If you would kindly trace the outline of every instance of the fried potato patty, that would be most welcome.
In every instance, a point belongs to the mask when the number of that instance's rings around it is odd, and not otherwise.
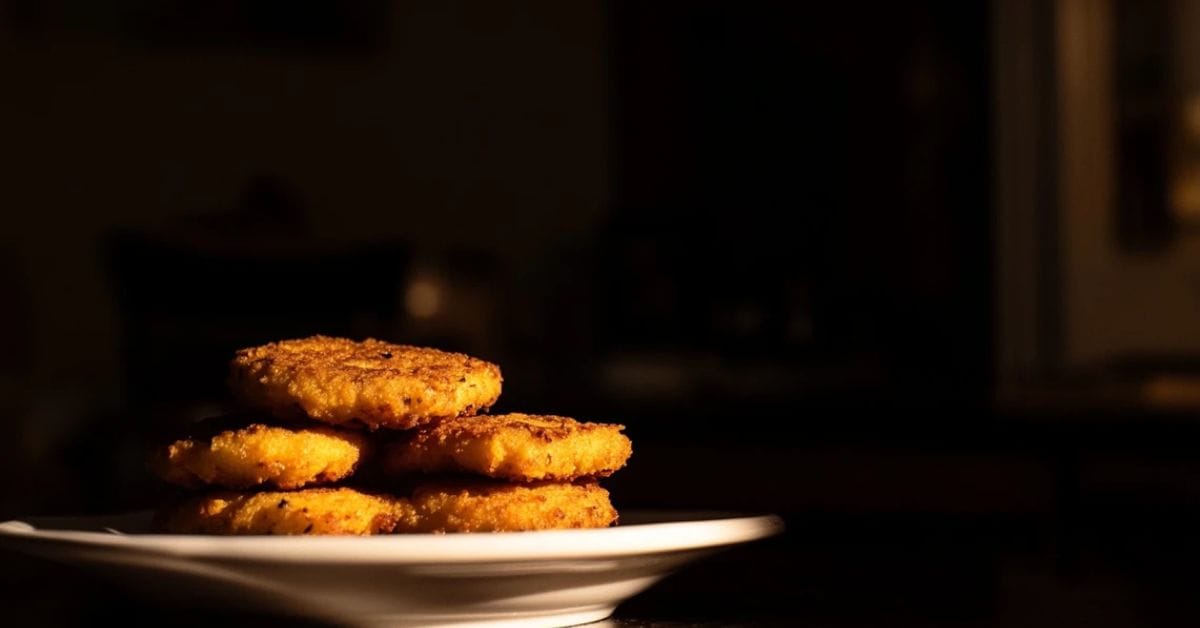
[[[324,488],[285,492],[266,492],[254,493],[220,492],[193,498],[167,508],[159,513],[159,527],[168,532],[190,534],[236,535],[366,535],[391,533],[400,520],[411,519],[412,509],[405,500],[365,493],[347,488]]]
[[[373,428],[409,429],[434,420],[485,411],[494,403],[501,393],[502,377],[497,365],[461,354],[368,339],[360,342],[342,338],[317,336],[283,341],[238,351],[231,365],[231,388],[244,402],[283,418],[302,416],[333,424],[358,424]]]
[[[253,424],[242,428],[220,431],[212,435],[191,436],[175,440],[155,451],[151,459],[151,469],[165,482],[189,488],[210,485],[238,489],[269,485],[282,489],[296,489],[307,485],[335,482],[352,474],[363,455],[367,440],[360,433],[323,426],[287,427]]]
[[[449,418],[418,430],[387,447],[382,466],[389,474],[470,472],[496,478],[520,481],[551,480],[571,480],[583,477],[601,477],[610,475],[624,465],[632,452],[631,440],[621,433],[625,426],[610,424],[584,423],[566,417],[517,414]]]
[[[462,481],[429,484],[418,487],[409,499],[415,516],[400,519],[395,532],[441,533],[521,531],[567,528],[597,528],[610,526],[617,521],[617,512],[610,502],[608,492],[596,484],[540,483],[528,485]]]

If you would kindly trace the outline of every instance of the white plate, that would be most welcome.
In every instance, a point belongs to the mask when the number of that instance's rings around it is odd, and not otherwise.
[[[0,523],[0,544],[49,559],[89,567],[170,601],[298,615],[353,625],[429,625],[562,626],[597,621],[610,615],[618,603],[640,592],[685,563],[724,547],[767,537],[782,531],[782,521],[776,516],[742,517],[695,513],[633,513],[622,513],[623,525],[608,529],[531,532],[360,537],[222,537],[148,534],[148,513],[96,518],[33,519]]]

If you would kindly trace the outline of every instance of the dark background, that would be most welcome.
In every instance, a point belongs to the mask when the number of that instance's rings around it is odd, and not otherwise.
[[[1071,155],[1056,150],[1071,99],[1055,97],[1068,30],[1053,5],[917,1],[905,3],[667,2],[116,2],[5,0],[0,13],[0,479],[0,517],[118,511],[149,506],[157,489],[142,467],[141,449],[155,429],[221,411],[225,365],[235,348],[312,333],[374,337],[468,352],[502,365],[506,390],[498,408],[625,423],[636,448],[630,466],[607,482],[618,506],[774,512],[786,517],[788,534],[692,567],[623,607],[620,616],[647,620],[820,625],[1162,625],[1196,618],[1192,577],[1200,485],[1196,415],[1193,233],[1168,200],[1177,102],[1165,32],[1181,3],[1058,3],[1122,17],[1111,47],[1115,142],[1112,211],[1077,214],[1064,205]],[[220,618],[155,607],[89,578],[6,554],[5,595],[24,623],[88,624],[135,613],[179,624]],[[1118,226],[1102,243],[1119,272],[1183,250],[1158,277],[1181,278],[1151,300],[1117,294],[1104,306],[1079,305],[1080,286],[1108,284],[1077,272],[1075,242],[1099,224]],[[1008,361],[1013,293],[1036,296],[1033,359]],[[1001,199],[1025,189],[1049,218],[1012,238]],[[1004,175],[1011,145],[1047,146],[1024,180]],[[1005,84],[1007,55],[1026,55],[1030,81]],[[1012,282],[1002,270],[1029,259],[1033,283]],[[1027,38],[997,40],[1017,17],[1032,25]],[[1000,123],[1012,107],[1033,113],[1026,126]]]

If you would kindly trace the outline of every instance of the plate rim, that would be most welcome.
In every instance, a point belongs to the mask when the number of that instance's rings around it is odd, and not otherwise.
[[[45,529],[21,519],[0,522],[0,541],[32,541],[45,547],[145,552],[179,558],[243,562],[392,564],[403,565],[461,563],[479,563],[614,558],[715,549],[764,539],[784,532],[784,519],[774,514],[759,515],[684,511],[653,511],[673,517],[702,514],[705,518],[661,521],[623,525],[607,528],[459,534],[402,534],[361,537],[231,536],[154,534]],[[57,519],[79,521],[112,521],[113,517],[28,518],[35,521],[51,522]]]

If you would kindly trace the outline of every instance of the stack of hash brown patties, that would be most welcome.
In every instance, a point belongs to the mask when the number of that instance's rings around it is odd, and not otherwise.
[[[470,356],[373,340],[356,341],[318,336],[240,350],[232,363],[230,386],[247,411],[233,422],[208,422],[154,451],[151,468],[166,482],[193,492],[162,507],[158,525],[169,532],[209,534],[364,534],[497,531],[606,527],[616,522],[617,512],[595,480],[623,467],[632,450],[621,425],[583,423],[564,417],[515,414],[485,415],[501,394],[502,376],[497,366]],[[376,491],[347,486],[361,467],[374,471]]]

